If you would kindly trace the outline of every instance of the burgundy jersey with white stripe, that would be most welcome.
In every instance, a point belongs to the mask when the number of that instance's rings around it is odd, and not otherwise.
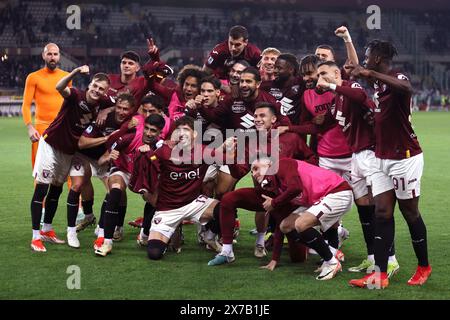
[[[260,87],[260,89],[265,91],[273,96],[281,104],[280,111],[281,114],[288,117],[293,125],[297,125],[300,124],[301,105],[301,98],[305,88],[303,80],[300,78],[294,78],[294,79],[285,83],[280,83],[274,80],[270,81],[263,81]]]
[[[422,151],[410,120],[411,114],[411,94],[405,93],[379,81],[374,84],[375,91],[374,100],[376,105],[375,110],[375,126],[376,146],[375,153],[378,158],[398,160],[408,158],[421,153]],[[409,79],[402,73],[392,71],[388,74],[395,77],[400,80],[409,82]]]
[[[56,118],[44,132],[43,136],[46,142],[54,148],[68,154],[74,154],[78,148],[78,141],[85,130],[97,116],[100,106],[105,107],[112,103],[106,97],[101,99],[94,105],[90,105],[86,99],[86,91],[80,91],[74,88],[70,88],[70,92],[69,97],[65,98],[62,106]]]

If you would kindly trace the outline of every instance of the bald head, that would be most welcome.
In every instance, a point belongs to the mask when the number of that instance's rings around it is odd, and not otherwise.
[[[48,43],[44,48],[42,53],[42,57],[45,63],[47,68],[51,70],[55,70],[60,59],[59,47],[54,43]]]

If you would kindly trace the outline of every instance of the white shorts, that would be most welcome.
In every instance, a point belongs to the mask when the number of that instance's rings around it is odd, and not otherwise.
[[[319,157],[319,166],[326,169],[330,170],[334,172],[343,178],[349,183],[351,183],[351,173],[352,159],[351,157],[345,158],[333,158]]]
[[[93,177],[98,177],[99,179],[103,179],[107,177],[108,171],[108,165],[100,166],[96,160],[87,157],[78,153],[73,157],[70,172],[70,176],[78,177],[79,176],[85,176],[88,166],[90,167],[91,173]]]
[[[356,200],[369,193],[368,192],[366,180],[362,176],[353,176],[353,154],[352,157],[346,158],[331,158],[319,157],[319,166],[334,172],[340,176],[349,183],[353,190],[354,196]]]
[[[325,232],[331,227],[342,219],[343,215],[347,213],[351,209],[353,202],[353,192],[349,190],[329,194],[309,208],[305,207],[299,207],[292,213],[301,215],[302,213],[306,211],[312,214],[317,217],[321,225],[322,232]]]
[[[391,188],[387,190],[394,188],[397,199],[411,199],[420,196],[420,183],[424,164],[423,153],[422,153],[412,157],[400,160],[381,159],[377,158],[377,162],[379,169],[383,172],[385,176],[389,177],[391,181]],[[382,193],[379,189],[374,187],[375,191],[372,192],[374,196]]]
[[[218,175],[219,171],[229,174],[230,174],[230,171],[228,165],[210,165],[208,168],[204,178],[203,182],[207,182],[213,180],[215,180]]]
[[[33,170],[33,176],[38,183],[62,185],[66,180],[69,173],[73,156],[55,149],[50,145],[41,137],[39,141],[38,149]]]
[[[391,179],[384,174],[378,167],[374,151],[370,150],[363,150],[352,155],[352,164],[351,175],[353,192],[356,200],[367,194],[368,194],[368,186],[372,186],[374,182],[379,187],[378,190],[385,189],[382,192],[392,189]]]
[[[108,177],[117,176],[121,176],[124,181],[125,185],[128,186],[130,181],[131,175],[130,173],[118,170],[116,167],[112,167],[109,172]]]
[[[162,234],[168,238],[170,238],[180,223],[184,220],[192,220],[197,223],[205,225],[206,223],[201,223],[200,219],[206,209],[210,206],[212,202],[217,200],[205,196],[200,194],[195,200],[188,204],[180,208],[164,211],[156,211],[154,216],[152,220],[150,231],[154,231],[158,232]]]

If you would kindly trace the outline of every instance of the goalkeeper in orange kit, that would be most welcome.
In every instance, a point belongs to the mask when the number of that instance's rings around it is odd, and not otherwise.
[[[22,111],[24,123],[27,127],[29,138],[32,144],[32,151],[31,158],[33,167],[40,137],[45,130],[56,117],[61,107],[63,100],[62,96],[56,91],[56,85],[59,80],[69,73],[62,70],[57,67],[60,57],[59,49],[57,45],[53,43],[49,43],[43,48],[42,57],[45,63],[45,67],[29,74],[26,80],[23,98]],[[31,106],[33,99],[35,103],[35,124],[32,123]]]

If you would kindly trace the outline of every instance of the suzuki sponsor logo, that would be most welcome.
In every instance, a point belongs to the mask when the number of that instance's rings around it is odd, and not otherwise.
[[[247,113],[246,115],[241,117],[242,122],[239,124],[243,127],[247,129],[254,127],[254,117],[251,115]]]
[[[282,115],[286,116],[294,113],[296,111],[293,109],[294,107],[293,103],[292,105],[293,100],[286,97],[285,97],[280,101],[281,105],[281,109],[280,111]]]

